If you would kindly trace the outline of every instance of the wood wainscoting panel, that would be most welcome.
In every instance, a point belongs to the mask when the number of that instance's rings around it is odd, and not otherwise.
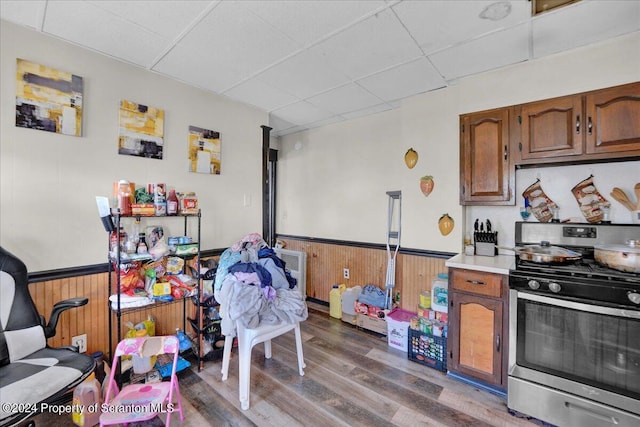
[[[109,315],[112,314],[114,341],[116,336],[115,313],[110,313],[108,302],[108,273],[100,273],[84,276],[80,276],[33,283],[29,285],[30,292],[38,311],[48,322],[52,308],[55,303],[69,298],[80,297],[86,297],[90,299],[87,305],[65,311],[60,316],[56,330],[56,335],[48,340],[48,345],[55,347],[71,345],[72,337],[81,334],[87,334],[87,355],[97,351],[102,351],[105,355],[109,354]],[[176,328],[183,328],[183,302],[179,301],[172,304],[165,304],[123,313],[121,318],[123,335],[127,332],[126,322],[130,321],[135,325],[150,316],[156,318],[156,335],[167,335],[175,333]],[[187,300],[186,313],[188,317],[193,317],[192,308],[193,304]],[[191,333],[191,326],[187,323],[186,332]]]
[[[446,273],[445,259],[413,255],[401,254],[397,256],[402,259],[401,265],[402,267],[397,276],[402,278],[402,290],[400,307],[409,311],[416,312],[418,308],[421,292],[430,292],[432,287],[432,281],[436,278],[439,273]]]
[[[384,290],[388,259],[386,250],[380,249],[320,242],[290,238],[284,239],[287,249],[307,252],[307,296],[325,302],[329,302],[329,293],[333,285],[345,283],[348,288],[358,285],[374,284]],[[446,272],[445,259],[426,256],[405,254],[399,253],[396,259],[396,267],[395,292],[400,292],[400,307],[413,312],[417,311],[420,292],[431,290],[431,283],[438,273]],[[343,273],[343,268],[349,268],[350,278],[344,280]]]

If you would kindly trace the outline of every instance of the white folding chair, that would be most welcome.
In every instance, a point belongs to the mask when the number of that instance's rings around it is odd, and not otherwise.
[[[270,359],[272,355],[271,348],[271,339],[293,330],[295,334],[297,355],[299,372],[300,376],[304,376],[304,367],[306,367],[303,356],[302,343],[300,328],[300,322],[292,323],[284,323],[273,325],[261,325],[255,328],[246,328],[240,322],[236,322],[238,346],[239,372],[239,399],[243,410],[249,409],[250,403],[250,377],[251,355],[252,348],[257,344],[264,343],[265,350],[265,358]],[[226,336],[225,341],[222,366],[222,381],[227,380],[229,363],[234,337]]]

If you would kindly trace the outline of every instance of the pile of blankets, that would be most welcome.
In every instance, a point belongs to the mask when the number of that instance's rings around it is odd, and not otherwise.
[[[224,251],[219,260],[214,285],[214,297],[220,303],[221,331],[224,336],[236,336],[236,321],[248,328],[254,328],[262,324],[294,323],[305,320],[308,316],[307,306],[294,278],[286,268],[285,264],[256,232],[246,236]]]

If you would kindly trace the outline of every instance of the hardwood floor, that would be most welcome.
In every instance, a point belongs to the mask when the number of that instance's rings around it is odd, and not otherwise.
[[[357,328],[330,317],[326,306],[309,303],[309,319],[302,324],[303,347],[306,366],[304,377],[298,375],[294,335],[290,333],[273,340],[273,358],[264,360],[263,345],[256,346],[252,353],[250,409],[242,412],[238,399],[238,365],[234,356],[231,361],[228,381],[221,381],[221,361],[207,362],[199,374],[196,369],[183,371],[179,377],[186,419],[180,424],[178,416],[172,417],[172,425],[193,426],[472,426],[535,426],[532,422],[508,414],[505,399],[450,378],[444,373],[408,360],[406,354],[387,345],[386,338]],[[70,415],[53,417],[50,413],[36,417],[36,426],[73,426]]]

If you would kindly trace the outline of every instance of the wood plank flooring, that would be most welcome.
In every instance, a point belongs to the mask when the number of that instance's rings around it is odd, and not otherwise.
[[[451,378],[443,373],[408,360],[405,353],[389,347],[384,337],[357,328],[330,317],[326,306],[309,303],[309,319],[302,324],[303,347],[306,365],[304,377],[298,374],[293,332],[273,339],[273,359],[265,359],[262,345],[255,347],[252,354],[250,409],[242,412],[238,399],[238,368],[234,350],[227,381],[221,381],[221,361],[207,362],[199,374],[196,369],[183,371],[179,378],[186,418],[181,424],[177,416],[172,416],[172,425],[195,426],[439,426],[535,426],[532,422],[508,414],[505,399]],[[70,415],[60,416],[41,414],[36,419],[36,426],[73,426]]]

